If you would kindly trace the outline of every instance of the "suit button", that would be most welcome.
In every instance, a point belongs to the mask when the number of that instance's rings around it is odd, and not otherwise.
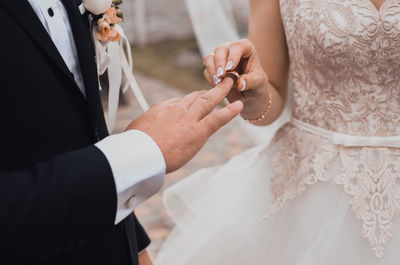
[[[88,245],[90,241],[89,240],[85,238],[85,239],[80,240],[77,247],[80,249],[82,249],[86,247],[88,246],[86,245]]]

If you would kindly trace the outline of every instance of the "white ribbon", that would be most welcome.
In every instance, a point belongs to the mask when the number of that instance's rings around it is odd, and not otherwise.
[[[82,16],[86,11],[86,9],[83,4],[83,3],[79,5],[78,8]]]
[[[334,144],[338,145],[342,145],[346,147],[385,147],[400,148],[400,136],[393,136],[383,137],[373,136],[369,137],[349,135],[335,132],[323,129],[293,118],[291,123],[297,127],[312,134],[316,135],[329,140]]]
[[[148,110],[149,106],[138,85],[132,71],[133,62],[130,44],[121,26],[115,24],[114,27],[120,34],[120,38],[118,42],[101,43],[96,37],[96,29],[94,25],[92,32],[95,46],[97,67],[99,76],[103,75],[107,69],[108,71],[109,88],[108,113],[108,124],[107,126],[110,133],[113,131],[115,125],[118,107],[120,90],[124,93],[130,88],[131,88],[139,103],[144,112]]]

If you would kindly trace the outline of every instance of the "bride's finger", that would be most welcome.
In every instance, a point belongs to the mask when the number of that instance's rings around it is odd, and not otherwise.
[[[227,61],[228,61],[227,66],[228,66],[232,65],[232,69],[233,69],[237,68],[242,58],[249,58],[252,54],[254,50],[254,46],[252,44],[249,40],[241,40],[237,42],[236,42],[230,47],[229,54]]]
[[[207,69],[206,68],[203,72],[203,75],[208,82],[209,82],[212,87],[214,86],[214,81],[212,77],[210,75]]]
[[[212,78],[212,85],[214,86],[220,83],[221,81],[222,80],[218,78],[216,74],[216,69],[215,65],[214,54],[209,54],[211,55],[206,56],[204,60],[204,63],[209,74]]]
[[[227,43],[219,47],[215,50],[215,54],[214,58],[216,69],[216,74],[218,78],[222,77],[225,73],[226,64],[228,55],[229,53],[230,43]]]
[[[236,85],[238,91],[243,92],[252,89],[256,88],[262,85],[267,79],[264,74],[258,71],[255,71],[248,74],[245,74],[241,75]]]

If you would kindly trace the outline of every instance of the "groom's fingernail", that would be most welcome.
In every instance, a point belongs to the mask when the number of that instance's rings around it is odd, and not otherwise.
[[[238,107],[242,108],[243,106],[243,105],[242,101],[238,100],[239,101],[235,101],[233,104],[237,107]]]
[[[225,70],[228,71],[232,69],[233,67],[233,62],[231,59],[227,64]]]
[[[217,72],[217,77],[221,77],[224,73],[224,69],[222,67],[218,67]]]
[[[224,84],[228,84],[232,83],[233,79],[232,81],[232,78],[224,78],[223,81]]]

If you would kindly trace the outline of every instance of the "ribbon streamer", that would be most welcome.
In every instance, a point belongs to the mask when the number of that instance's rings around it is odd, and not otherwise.
[[[92,24],[92,31],[95,48],[98,73],[99,76],[103,75],[107,69],[108,71],[109,88],[108,111],[108,122],[107,126],[110,133],[113,131],[115,125],[119,101],[120,90],[124,93],[130,88],[131,88],[143,111],[148,111],[149,106],[133,74],[133,64],[131,48],[129,41],[120,25],[114,25],[114,28],[120,33],[120,39],[116,42],[103,43],[96,38],[96,28]]]

